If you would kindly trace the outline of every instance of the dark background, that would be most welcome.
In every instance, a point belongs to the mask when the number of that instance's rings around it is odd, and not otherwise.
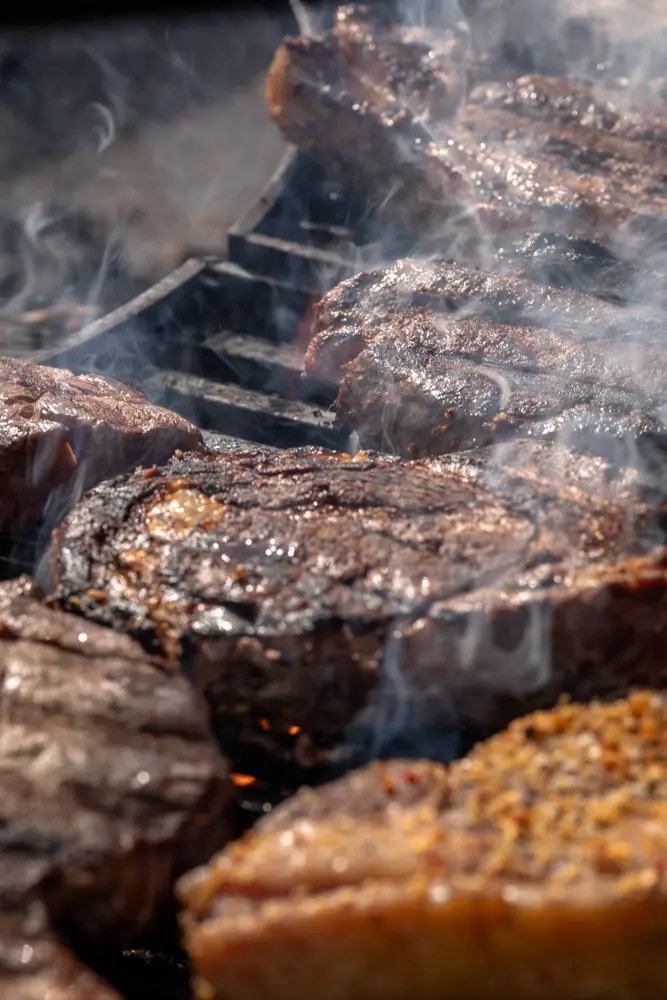
[[[110,239],[122,266],[140,286],[154,281],[192,252],[223,253],[226,228],[251,206],[281,158],[283,143],[266,115],[263,96],[265,73],[283,34],[297,30],[289,5],[249,4],[210,11],[190,9],[187,18],[178,18],[163,4],[160,16],[100,19],[123,8],[97,7],[95,21],[0,27],[0,301],[26,281],[2,282],[15,265],[11,257],[42,241],[27,269],[45,286],[40,301],[48,302],[70,278],[54,260],[68,258],[70,271],[79,269],[83,277],[77,289],[93,282],[101,254]],[[58,6],[59,16],[82,12],[82,7]]]

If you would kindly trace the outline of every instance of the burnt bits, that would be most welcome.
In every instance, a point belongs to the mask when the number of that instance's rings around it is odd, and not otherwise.
[[[371,740],[375,752],[399,730],[447,732],[448,723],[489,732],[532,706],[552,705],[563,692],[581,698],[618,693],[632,685],[663,680],[665,577],[656,509],[637,487],[633,473],[559,447],[524,443],[494,454],[488,450],[411,463],[337,456],[237,454],[203,458],[189,456],[149,473],[135,473],[99,486],[71,513],[56,533],[43,575],[53,601],[89,619],[129,633],[187,670],[211,704],[217,734],[239,770],[274,773],[281,756],[309,768],[325,763],[345,737],[346,752]]]

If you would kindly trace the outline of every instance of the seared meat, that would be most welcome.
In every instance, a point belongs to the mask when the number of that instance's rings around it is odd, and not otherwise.
[[[524,278],[557,287],[578,290],[619,304],[640,302],[644,305],[655,303],[656,309],[664,310],[667,305],[667,277],[663,271],[636,265],[618,256],[599,243],[555,233],[542,232],[529,234],[508,247],[500,250],[496,267],[500,273]]]
[[[498,141],[497,116],[475,108],[467,114],[474,129],[467,128],[465,112],[455,121],[433,118],[433,93],[442,94],[443,88],[437,57],[430,78],[428,59],[419,60],[419,75],[413,71],[414,56],[409,46],[403,51],[400,40],[385,41],[385,36],[356,24],[354,47],[339,25],[322,39],[288,39],[278,52],[269,75],[267,95],[271,113],[289,140],[342,175],[347,182],[421,239],[427,237],[437,245],[447,244],[457,259],[483,263],[495,234],[535,227],[612,240],[636,253],[639,247],[667,237],[667,194],[657,182],[656,170],[630,169],[598,176],[584,175],[571,167],[564,158],[563,142],[554,136],[558,155],[548,155],[549,139],[539,129],[530,143]],[[599,139],[593,130],[587,147],[599,146],[598,153],[622,161],[623,143]],[[516,115],[516,129],[527,135],[529,126]],[[578,149],[576,139],[568,134],[564,138]],[[359,38],[366,34],[366,51]]]
[[[660,345],[664,340],[665,322],[658,316],[644,312],[640,306],[625,308],[570,290],[555,289],[526,279],[471,270],[445,262],[424,263],[403,259],[385,270],[362,273],[342,282],[324,296],[314,308],[310,323],[311,342],[306,354],[305,371],[322,379],[337,380],[349,360],[357,355],[363,346],[373,341],[410,308],[423,308],[443,319],[450,313],[487,318],[495,323],[537,325],[563,331],[562,343],[594,338],[612,338],[618,350]],[[651,356],[652,363],[663,355]]]
[[[484,320],[434,320],[423,311],[416,310],[401,316],[347,366],[337,399],[337,422],[357,432],[360,446],[415,457],[503,442],[519,434],[556,439],[606,455],[613,449],[626,461],[638,451],[651,454],[667,445],[667,427],[653,412],[651,402],[639,389],[641,374],[625,368],[624,362],[632,358],[632,348],[619,356],[606,352],[609,342],[583,344],[544,330],[496,325]],[[658,350],[660,365],[647,375],[665,400],[667,357]],[[630,388],[613,387],[590,377],[602,371],[615,375]],[[627,455],[627,440],[633,455]]]
[[[37,901],[13,906],[4,903],[7,896],[15,893],[21,888],[12,862],[5,864],[0,876],[0,896],[4,901],[0,916],[0,995],[11,1000],[112,1000],[121,1000],[119,994],[96,976],[60,943],[48,925],[48,920],[42,904]]]
[[[377,89],[395,93],[401,104],[407,105],[418,120],[434,123],[452,117],[465,94],[467,82],[464,66],[465,39],[453,31],[434,34],[419,28],[404,26],[391,20],[382,9],[355,4],[339,6],[335,12],[333,33],[340,48],[343,63],[368,87],[370,96]]]
[[[205,458],[185,457],[150,475],[135,473],[99,486],[68,517],[56,533],[43,577],[56,602],[89,618],[131,633],[184,667],[209,697],[220,738],[240,771],[251,746],[267,745],[272,752],[266,767],[275,770],[280,741],[298,732],[292,751],[305,766],[323,761],[312,745],[328,747],[353,721],[362,744],[395,709],[401,726],[440,727],[455,717],[487,731],[530,706],[552,704],[565,690],[578,697],[623,692],[631,682],[662,683],[665,660],[667,580],[662,551],[651,549],[663,537],[651,503],[645,503],[630,470],[616,474],[607,462],[525,441],[518,447],[413,463],[328,456],[238,454]]]
[[[339,175],[351,189],[360,193],[370,204],[380,206],[385,215],[421,238],[447,231],[456,247],[456,253],[466,259],[477,260],[483,235],[474,212],[475,197],[470,185],[459,169],[441,157],[428,128],[414,119],[409,110],[397,103],[384,107],[342,63],[335,36],[322,39],[289,38],[277,52],[267,81],[267,98],[271,115],[290,141]]]
[[[567,124],[548,120],[531,119],[504,108],[493,108],[470,102],[461,107],[458,121],[482,141],[489,143],[503,143],[517,153],[531,157],[543,157],[587,175],[592,173],[614,177],[618,176],[632,183],[644,185],[649,192],[665,193],[667,169],[667,148],[663,143],[633,140],[584,126],[575,121]]]
[[[0,358],[0,530],[33,524],[42,520],[53,522],[91,486],[103,479],[129,469],[138,464],[166,461],[176,449],[195,450],[204,446],[199,431],[177,414],[153,405],[140,392],[95,374],[75,376],[71,371],[32,364],[12,358]]]
[[[0,992],[7,997],[90,1000],[112,996],[57,945],[54,928],[83,943],[104,948],[123,946],[168,928],[173,917],[172,888],[175,877],[223,845],[230,831],[226,814],[234,797],[227,767],[210,737],[203,708],[186,680],[147,658],[141,647],[130,638],[41,605],[34,599],[32,585],[25,579],[0,585],[0,669],[3,680],[3,718],[0,738]]]
[[[559,77],[549,77],[533,74],[506,82],[482,84],[470,94],[470,101],[491,108],[505,109],[531,118],[542,119],[553,125],[559,122],[566,127],[574,123],[624,139],[655,143],[667,143],[667,105],[663,102],[644,104],[618,91],[604,91],[588,85]]]
[[[567,705],[522,719],[448,768],[425,762],[378,763],[319,790],[305,789],[204,868],[185,877],[178,888],[186,909],[183,924],[186,945],[194,964],[197,995],[202,1000],[286,1000],[315,993],[324,1000],[441,1000],[444,996],[466,1000],[593,998],[644,1000],[667,997],[666,853],[667,849],[667,705],[663,695],[642,690],[615,704]]]

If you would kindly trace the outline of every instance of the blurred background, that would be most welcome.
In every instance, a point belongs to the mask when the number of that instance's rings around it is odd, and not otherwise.
[[[250,207],[279,162],[283,149],[280,137],[267,118],[263,96],[264,76],[283,34],[297,30],[290,5],[263,6],[247,3],[242,8],[189,16],[187,20],[164,17],[27,30],[5,28],[0,35],[0,327],[56,319],[76,327],[92,313],[122,302],[194,253],[223,253],[226,228]]]

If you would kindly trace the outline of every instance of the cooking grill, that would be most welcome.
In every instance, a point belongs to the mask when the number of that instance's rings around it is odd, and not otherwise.
[[[109,375],[140,389],[152,400],[175,409],[201,427],[208,445],[216,450],[239,450],[257,445],[272,447],[317,446],[346,451],[349,439],[333,427],[333,387],[302,376],[303,344],[299,336],[309,307],[328,288],[376,259],[381,230],[373,212],[353,198],[311,161],[290,149],[251,213],[229,231],[227,258],[194,258],[125,305],[71,334],[54,334],[48,345],[27,353],[25,342],[17,342],[15,354],[34,362]],[[187,964],[177,952],[140,951],[100,960],[85,957],[130,1000],[186,1000],[190,997]],[[33,570],[48,539],[45,532],[33,531],[0,539],[0,580]],[[258,781],[239,789],[238,834],[287,794],[281,788]],[[388,234],[384,225],[382,246],[398,254],[408,246],[399,232]]]
[[[238,450],[252,444],[282,448],[312,445],[342,451],[348,447],[348,438],[333,427],[333,388],[316,380],[302,377],[303,347],[300,337],[304,317],[314,300],[340,280],[376,260],[381,230],[376,216],[307,158],[290,149],[252,211],[229,232],[227,259],[194,258],[128,303],[72,334],[56,337],[44,348],[21,356],[34,362],[109,375],[138,388],[154,401],[174,409],[201,427],[208,444],[216,450]],[[46,538],[36,531],[0,540],[0,579],[32,571]],[[398,231],[388,234],[383,224],[382,248],[398,256],[408,242]]]

